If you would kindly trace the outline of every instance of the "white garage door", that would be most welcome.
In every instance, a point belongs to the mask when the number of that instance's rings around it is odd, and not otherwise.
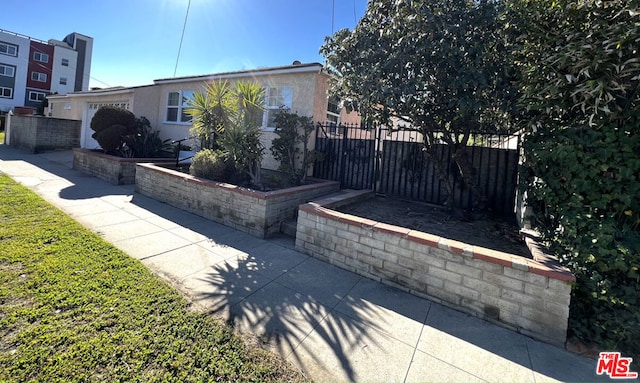
[[[99,108],[103,106],[114,106],[130,110],[130,101],[112,101],[110,102],[90,102],[86,104],[82,126],[81,147],[87,149],[97,149],[101,146],[91,137],[94,132],[90,127],[91,120]]]

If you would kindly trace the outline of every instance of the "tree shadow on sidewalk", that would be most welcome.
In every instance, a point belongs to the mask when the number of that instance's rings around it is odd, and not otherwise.
[[[351,357],[356,350],[368,346],[373,351],[384,347],[379,341],[379,333],[384,332],[387,319],[349,293],[363,278],[354,274],[280,246],[268,243],[262,246],[247,250],[246,256],[217,265],[201,276],[199,281],[209,283],[213,288],[197,297],[210,303],[209,310],[214,314],[221,314],[241,332],[255,334],[263,344],[270,347],[308,371],[319,368],[324,371],[333,371],[333,379],[343,377],[352,382],[358,378]],[[421,323],[425,318],[416,318]],[[326,365],[335,363],[340,365]]]

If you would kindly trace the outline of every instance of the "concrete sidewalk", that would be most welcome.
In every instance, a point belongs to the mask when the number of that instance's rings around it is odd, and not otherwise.
[[[540,342],[443,306],[345,271],[295,251],[293,240],[284,237],[262,240],[137,194],[132,186],[114,186],[71,169],[72,152],[57,152],[33,155],[0,144],[0,170],[31,189],[87,227],[144,264],[181,291],[200,309],[223,317],[243,332],[257,335],[266,347],[280,354],[315,381],[439,381],[505,381],[509,382],[578,381],[609,381],[608,377],[595,375],[596,362]]]

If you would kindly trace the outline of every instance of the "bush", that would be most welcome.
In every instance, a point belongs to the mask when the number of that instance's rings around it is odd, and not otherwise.
[[[134,134],[136,130],[136,119],[133,113],[125,109],[111,106],[102,106],[96,113],[92,119],[90,125],[91,129],[95,132],[92,136],[108,154],[119,149],[123,143],[123,135]]]
[[[526,160],[523,177],[527,182],[528,202],[533,212],[533,225],[552,247],[560,262],[569,267],[576,276],[576,283],[572,291],[569,324],[571,334],[585,341],[599,344],[601,348],[610,351],[616,350],[635,357],[640,353],[640,160],[640,91],[640,62],[637,57],[637,43],[640,38],[640,18],[634,6],[622,1],[597,2],[593,1],[549,0],[534,2],[524,0],[514,2],[512,26],[522,28],[519,39],[523,47],[516,58],[522,67],[523,106],[528,112],[524,145]]]
[[[124,126],[119,124],[114,124],[107,128],[98,132],[95,132],[92,136],[100,145],[106,153],[113,153],[120,149],[123,143],[123,137],[126,133],[128,129]]]
[[[221,151],[215,151],[208,149],[203,149],[196,154],[193,159],[190,168],[190,174],[202,178],[223,182],[227,182],[232,176],[234,172],[233,164],[229,161]]]
[[[159,130],[152,130],[149,120],[144,117],[136,118],[136,131],[132,134],[127,135],[123,137],[125,145],[120,153],[125,157],[150,158],[163,158],[175,156],[175,150],[170,139],[161,140]]]
[[[284,109],[275,114],[275,133],[279,136],[272,141],[271,151],[275,159],[280,162],[279,170],[287,176],[289,184],[299,185],[305,182],[308,169],[315,160],[319,158],[319,153],[314,150],[312,151],[308,150],[308,143],[310,135],[314,130],[314,127],[311,118],[297,115]]]

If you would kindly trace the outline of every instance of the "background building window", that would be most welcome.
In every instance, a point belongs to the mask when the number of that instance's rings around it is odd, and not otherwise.
[[[16,45],[11,44],[3,42],[0,42],[0,54],[3,54],[11,56],[17,56],[18,48]]]
[[[283,87],[269,87],[266,89],[265,100],[265,111],[263,119],[263,127],[274,128],[274,116],[281,108],[292,109],[293,87],[281,86]]]
[[[45,73],[33,72],[32,71],[31,78],[32,80],[42,82],[46,82],[47,80],[47,76]]]
[[[45,53],[38,52],[34,52],[34,57],[33,57],[35,61],[43,62],[44,63],[48,63],[49,59],[49,55]]]
[[[63,58],[61,60],[61,65],[63,66],[67,66],[68,68],[69,64],[69,59]]]
[[[10,77],[14,77],[15,75],[15,67],[6,65],[0,64],[0,75]]]
[[[67,85],[67,78],[65,77],[61,77],[59,82],[61,86],[62,85]]]
[[[31,91],[29,93],[29,99],[30,101],[41,102],[45,100],[46,94],[41,92],[37,92]]]
[[[168,94],[167,103],[166,122],[176,122],[187,123],[191,122],[191,117],[185,113],[189,106],[188,102],[193,98],[194,91],[184,90],[183,91],[169,92]]]
[[[5,98],[13,98],[13,88],[3,87],[0,86],[0,97]]]

